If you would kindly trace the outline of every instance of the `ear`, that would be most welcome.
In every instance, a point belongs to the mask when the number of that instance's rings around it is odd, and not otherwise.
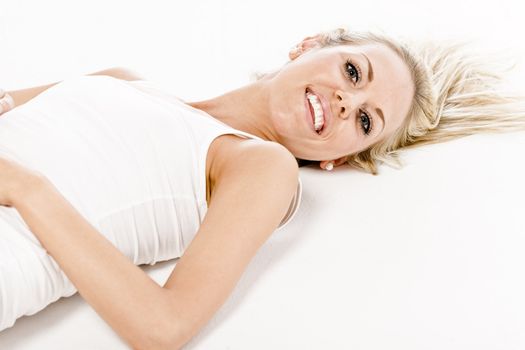
[[[296,59],[298,57],[310,49],[319,45],[319,39],[320,35],[317,35],[313,36],[309,36],[305,38],[299,43],[290,50],[289,54],[289,58],[292,60]]]
[[[320,164],[320,168],[324,170],[329,162],[333,163],[334,167],[340,166],[341,165],[347,162],[347,157],[345,156],[335,160],[327,161],[322,161],[318,164]]]

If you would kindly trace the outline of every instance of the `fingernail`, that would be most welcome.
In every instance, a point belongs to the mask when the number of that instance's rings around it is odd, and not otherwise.
[[[333,162],[332,164],[331,162],[327,164],[325,168],[327,171],[331,171],[333,168]]]
[[[9,107],[9,109],[13,109],[15,107],[15,103],[11,95],[7,94],[5,94],[4,100],[5,100]]]

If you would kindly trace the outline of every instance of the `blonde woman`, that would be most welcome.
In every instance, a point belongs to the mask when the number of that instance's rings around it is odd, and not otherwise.
[[[376,175],[378,161],[396,164],[399,149],[481,132],[524,129],[523,101],[496,90],[498,77],[475,60],[462,55],[456,46],[412,48],[384,35],[336,30],[305,38],[289,52],[290,61],[276,71],[263,75],[252,83],[207,101],[184,102],[126,70],[112,69],[42,87],[2,93],[0,127],[0,222],[6,233],[1,236],[2,276],[0,330],[12,326],[18,317],[34,314],[57,299],[78,292],[129,345],[137,349],[178,349],[188,342],[223,304],[257,250],[273,232],[291,220],[300,202],[301,186],[298,176],[298,162],[318,162],[321,169],[329,170],[346,162]],[[181,259],[162,287],[136,266],[177,258]]]

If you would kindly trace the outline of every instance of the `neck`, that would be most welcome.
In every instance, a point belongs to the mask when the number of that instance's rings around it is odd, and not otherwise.
[[[206,100],[194,102],[187,102],[187,104],[195,108],[202,110],[222,122],[238,130],[246,132],[259,137],[265,140],[278,142],[272,125],[268,107],[267,80],[263,79],[213,98]]]

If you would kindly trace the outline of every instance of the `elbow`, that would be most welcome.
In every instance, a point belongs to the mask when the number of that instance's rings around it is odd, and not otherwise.
[[[143,340],[140,344],[133,346],[133,350],[177,350],[181,349],[184,344],[185,344],[180,337],[174,338],[169,338],[165,337],[152,339],[153,338],[149,336],[147,340]]]
[[[142,77],[137,73],[130,69],[122,67],[114,67],[113,69],[112,67],[113,75],[114,77],[123,80],[129,81],[144,80],[144,78]]]
[[[182,335],[178,333],[174,334],[172,333],[171,335],[169,334],[161,339],[157,344],[158,348],[157,346],[155,349],[164,350],[178,350],[182,348],[185,343],[189,340],[187,337]],[[154,349],[151,347],[147,347],[144,349]]]
[[[169,340],[158,338],[153,339],[153,338],[148,336],[138,343],[132,344],[132,349],[135,350],[177,350],[182,347],[176,342]]]
[[[144,80],[140,75],[133,71],[129,69],[122,67],[117,67],[119,66],[115,67],[114,67],[93,73],[87,75],[105,75],[118,79],[128,81]]]
[[[168,341],[166,341],[158,339],[152,340],[154,339],[149,339],[148,341],[144,341],[142,342],[138,345],[132,346],[132,350],[176,350],[181,349],[181,346],[176,343]]]
[[[143,329],[144,333],[139,341],[133,345],[133,350],[176,350],[181,349],[184,344],[189,340],[186,333],[182,332],[182,327],[176,322],[170,322],[167,327],[151,327],[155,329]]]

